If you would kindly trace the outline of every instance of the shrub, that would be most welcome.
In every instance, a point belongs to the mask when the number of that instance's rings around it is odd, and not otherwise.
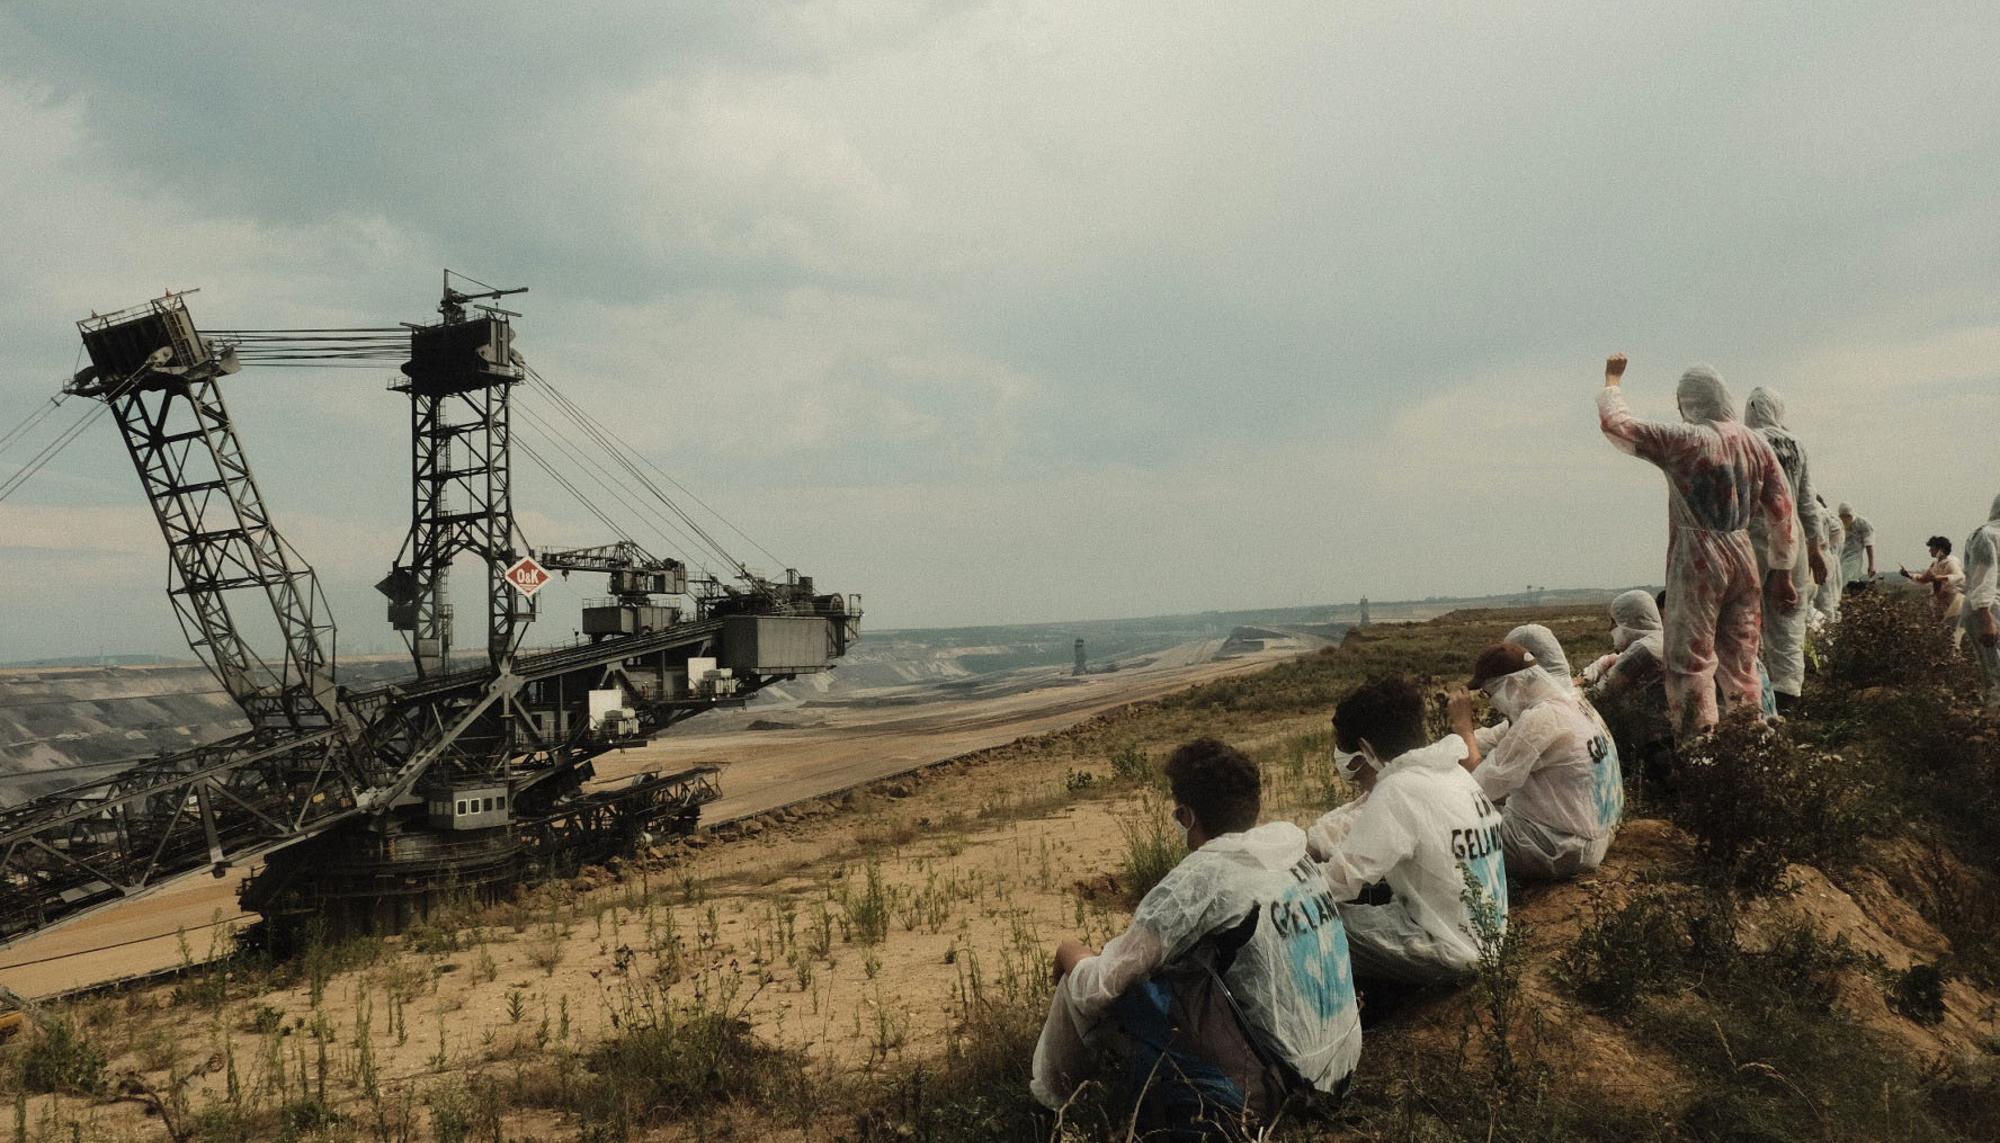
[[[1125,743],[1112,752],[1109,758],[1114,779],[1142,783],[1152,781],[1158,777],[1156,769],[1151,765],[1146,750],[1135,743]]]
[[[107,1059],[105,1052],[78,1030],[70,1020],[63,1019],[44,1027],[22,1053],[19,1066],[21,1083],[28,1091],[39,1093],[60,1092],[78,1094],[96,1093],[104,1087]]]
[[[1575,940],[1556,960],[1555,977],[1589,1006],[1610,1013],[1628,1013],[1642,996],[1675,990],[1686,980],[1694,943],[1686,903],[1660,889],[1640,894],[1621,907],[1612,908],[1601,896],[1592,902],[1592,915]]]
[[[585,1138],[626,1139],[641,1135],[648,1124],[691,1119],[721,1105],[739,1101],[755,1105],[777,1105],[784,1096],[801,1094],[807,1080],[800,1057],[758,1044],[745,1022],[718,1008],[669,1008],[662,1011],[659,1019],[629,1027],[590,1052],[585,1062],[590,1077],[577,1093],[572,1109],[587,1126]]]
[[[1130,903],[1135,904],[1174,868],[1185,854],[1186,847],[1178,827],[1171,823],[1159,799],[1147,798],[1138,813],[1121,819],[1118,825],[1125,841],[1126,853],[1121,884]]]
[[[1752,711],[1737,711],[1688,749],[1670,815],[1695,837],[1699,879],[1712,886],[1754,896],[1777,891],[1789,862],[1815,863],[1848,856],[1859,841],[1864,787],[1854,770],[1840,756],[1804,748],[1784,733],[1765,726]]]
[[[1853,690],[1881,686],[1949,687],[1955,680],[1968,676],[1967,665],[1951,645],[1949,634],[1935,618],[1922,598],[1909,593],[1875,590],[1852,595],[1843,600],[1837,634],[1825,656],[1831,682]]]
[[[1915,964],[1897,976],[1890,998],[1893,1007],[1900,1013],[1920,1024],[1933,1026],[1941,1022],[1945,1013],[1943,989],[1946,977],[1938,965]]]

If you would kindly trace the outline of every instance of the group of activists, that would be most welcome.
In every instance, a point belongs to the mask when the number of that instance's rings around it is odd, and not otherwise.
[[[1089,1075],[1098,1049],[1121,1055],[1141,1134],[1172,1140],[1252,1138],[1291,1108],[1338,1101],[1362,1054],[1358,993],[1389,997],[1413,987],[1460,983],[1476,975],[1483,945],[1505,932],[1510,882],[1557,881],[1598,868],[1614,840],[1625,805],[1620,752],[1597,706],[1615,694],[1657,729],[1624,736],[1666,754],[1741,705],[1778,719],[1801,694],[1808,630],[1837,620],[1842,586],[1876,577],[1872,526],[1843,503],[1832,512],[1813,490],[1804,445],[1786,428],[1784,403],[1772,391],[1754,389],[1739,421],[1731,394],[1712,368],[1689,368],[1678,384],[1679,422],[1634,417],[1621,390],[1626,358],[1610,357],[1598,403],[1602,432],[1618,448],[1658,466],[1670,487],[1666,591],[1628,591],[1611,602],[1613,652],[1574,673],[1556,636],[1541,624],[1522,625],[1474,657],[1468,679],[1448,697],[1449,733],[1434,742],[1426,728],[1426,694],[1408,678],[1377,677],[1344,696],[1333,711],[1334,764],[1359,792],[1306,827],[1263,819],[1260,769],[1244,752],[1211,737],[1183,743],[1163,765],[1188,855],[1140,900],[1129,927],[1096,950],[1070,938],[1053,952],[1054,996],[1033,1056],[1031,1089],[1038,1102],[1061,1109]],[[1989,702],[2000,696],[2000,628],[1995,611],[2000,549],[2000,497],[1965,546],[1962,565],[1942,536],[1931,539],[1933,564],[1908,577],[1930,586],[1939,617],[1961,625],[1987,679]],[[1480,726],[1471,692],[1481,692],[1498,721]]]

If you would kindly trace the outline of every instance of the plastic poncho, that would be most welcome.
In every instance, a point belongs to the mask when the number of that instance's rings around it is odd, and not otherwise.
[[[1031,1090],[1044,1105],[1057,1108],[1078,1078],[1082,1044],[1121,993],[1189,952],[1204,938],[1234,929],[1255,914],[1256,922],[1221,974],[1242,1010],[1250,1034],[1317,1088],[1331,1093],[1355,1067],[1362,1044],[1345,934],[1333,896],[1306,854],[1306,833],[1289,822],[1274,822],[1211,839],[1186,857],[1141,900],[1130,926],[1097,955],[1081,961],[1059,986],[1035,1054]]]
[[[1822,545],[1823,556],[1828,565],[1827,581],[1820,586],[1814,600],[1815,608],[1823,614],[1830,623],[1839,619],[1841,593],[1845,579],[1843,558],[1846,530],[1836,513],[1826,510],[1822,501],[1820,517],[1823,526]]]
[[[1814,589],[1809,560],[1801,550],[1792,567],[1792,581],[1800,602],[1792,609],[1783,609],[1767,595],[1763,605],[1762,660],[1775,691],[1795,697],[1801,693],[1805,674],[1805,639]],[[1807,455],[1802,445],[1784,425],[1785,407],[1780,395],[1761,386],[1751,391],[1745,406],[1745,424],[1763,434],[1779,462],[1797,510],[1798,535],[1809,542],[1821,532],[1819,501],[1812,490]],[[1752,519],[1749,533],[1762,565],[1768,544],[1766,523],[1761,516]]]
[[[1374,908],[1405,910],[1424,946],[1411,954],[1468,973],[1477,967],[1480,952],[1464,896],[1467,870],[1505,918],[1507,903],[1505,872],[1499,845],[1500,814],[1460,763],[1468,755],[1466,744],[1455,734],[1439,742],[1398,756],[1383,767],[1374,787],[1341,842],[1320,868],[1336,900],[1347,903],[1376,881],[1386,882],[1393,893],[1392,903]]]
[[[1508,632],[1503,641],[1519,645],[1530,652],[1536,663],[1540,665],[1565,693],[1573,693],[1575,688],[1570,665],[1558,639],[1549,628],[1541,624],[1524,624]]]
[[[1934,558],[1925,570],[1912,577],[1914,581],[1930,587],[1933,612],[1940,620],[1957,621],[1963,609],[1965,577],[1963,565],[1959,557],[1948,554]]]
[[[1867,578],[1867,550],[1873,546],[1873,525],[1865,518],[1854,514],[1850,504],[1841,503],[1838,510],[1845,533],[1841,545],[1841,576],[1844,582],[1856,582]]]
[[[1761,435],[1736,420],[1729,392],[1715,371],[1699,365],[1683,374],[1676,392],[1684,423],[1645,421],[1632,416],[1620,387],[1605,387],[1598,396],[1601,430],[1617,448],[1652,462],[1665,475],[1669,489],[1669,532],[1666,577],[1669,605],[1664,634],[1664,662],[1669,711],[1677,736],[1686,737],[1710,729],[1718,719],[1717,683],[1729,707],[1762,705],[1758,669],[1763,588],[1759,561],[1746,529],[1760,515],[1768,528],[1764,565],[1789,572],[1797,557],[1796,511],[1779,460]]]
[[[1969,647],[1984,676],[1988,709],[2000,714],[2000,647],[1989,647],[1982,640],[1983,615],[2000,607],[2000,497],[1996,497],[1991,507],[1988,521],[1969,535],[1963,546],[1965,577],[1965,600],[1960,620],[1965,633],[1964,645]]]
[[[1624,787],[1620,760],[1607,727],[1584,699],[1562,690],[1538,664],[1489,682],[1492,705],[1510,724],[1471,773],[1483,793],[1493,802],[1507,801],[1507,811],[1559,833],[1592,842],[1614,834],[1623,815]]]

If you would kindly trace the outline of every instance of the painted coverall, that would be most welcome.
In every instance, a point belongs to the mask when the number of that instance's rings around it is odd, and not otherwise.
[[[1758,667],[1762,586],[1759,561],[1746,529],[1760,513],[1768,530],[1766,564],[1789,574],[1797,556],[1796,512],[1778,459],[1762,436],[1737,421],[1727,388],[1713,370],[1698,365],[1683,374],[1676,391],[1684,423],[1645,421],[1633,416],[1619,386],[1604,387],[1598,397],[1601,429],[1616,447],[1660,467],[1669,485],[1669,527],[1664,654],[1668,708],[1677,739],[1703,733],[1718,722],[1717,682],[1728,706],[1762,706]]]
[[[1823,535],[1822,551],[1828,566],[1828,579],[1820,587],[1814,601],[1815,608],[1823,614],[1830,623],[1839,621],[1840,602],[1844,585],[1843,551],[1846,531],[1837,514],[1828,510],[1823,501],[1819,503]]]
[[[1991,507],[1989,520],[1969,536],[1964,545],[1965,601],[1961,616],[1966,643],[1982,670],[1987,708],[2000,715],[2000,647],[1987,646],[1982,639],[1982,615],[2000,606],[2000,497],[1996,497]]]
[[[1805,670],[1805,633],[1812,609],[1808,602],[1814,593],[1809,560],[1801,549],[1792,568],[1792,581],[1802,605],[1788,610],[1780,607],[1767,591],[1763,603],[1762,660],[1776,692],[1796,698],[1801,694]],[[1785,407],[1782,398],[1774,391],[1761,387],[1752,390],[1745,404],[1745,424],[1761,433],[1775,453],[1797,510],[1798,536],[1809,542],[1820,530],[1820,505],[1812,490],[1806,450],[1784,425]],[[1751,520],[1749,531],[1762,568],[1768,569],[1768,535],[1762,516]]]

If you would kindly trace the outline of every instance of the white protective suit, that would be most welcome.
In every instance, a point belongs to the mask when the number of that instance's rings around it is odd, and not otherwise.
[[[1508,632],[1503,641],[1523,647],[1533,655],[1535,662],[1541,666],[1565,693],[1573,693],[1575,688],[1570,665],[1558,639],[1549,628],[1541,624],[1524,624]]]
[[[1464,896],[1468,871],[1504,919],[1507,903],[1505,869],[1500,850],[1501,815],[1460,764],[1469,751],[1457,734],[1403,754],[1383,765],[1375,785],[1321,868],[1326,882],[1339,902],[1356,975],[1418,984],[1458,979],[1476,971],[1480,946]],[[1380,881],[1393,896],[1383,904],[1363,904],[1354,900]]]
[[[1837,509],[1839,514],[1850,516],[1851,522],[1841,521],[1845,532],[1842,542],[1841,551],[1842,578],[1844,582],[1857,582],[1867,578],[1867,549],[1873,546],[1873,526],[1866,518],[1854,515],[1850,505],[1842,502]]]
[[[1762,660],[1775,691],[1797,698],[1802,692],[1805,670],[1805,636],[1815,591],[1808,559],[1802,547],[1791,569],[1799,604],[1787,611],[1766,592],[1763,604]],[[1819,503],[1812,490],[1806,450],[1784,425],[1785,407],[1780,395],[1761,386],[1752,390],[1745,405],[1745,424],[1761,433],[1776,455],[1795,503],[1797,532],[1805,544],[1821,532]],[[1752,519],[1749,531],[1761,568],[1767,568],[1768,526],[1761,516]]]
[[[1610,732],[1584,698],[1562,690],[1538,663],[1487,683],[1493,707],[1509,721],[1471,775],[1489,799],[1502,805],[1502,843],[1509,872],[1522,879],[1561,879],[1598,868],[1622,820],[1624,789],[1621,763]]]
[[[1662,676],[1664,660],[1662,623],[1654,597],[1642,589],[1632,589],[1614,598],[1610,610],[1615,625],[1612,634],[1614,653],[1594,661],[1583,673],[1589,695],[1645,685]]]
[[[1996,497],[1991,507],[1988,521],[1969,535],[1963,547],[1963,564],[1965,572],[1965,600],[1961,615],[1965,646],[1969,647],[1983,674],[1988,710],[2000,715],[2000,647],[1987,647],[1982,638],[1982,615],[2000,607],[2000,497]]]
[[[1728,388],[1712,369],[1699,365],[1683,373],[1676,390],[1682,423],[1644,421],[1632,415],[1619,386],[1606,386],[1598,396],[1601,429],[1615,447],[1653,463],[1665,475],[1669,490],[1669,531],[1666,574],[1668,602],[1664,644],[1667,704],[1677,739],[1708,731],[1718,721],[1719,705],[1761,707],[1762,690],[1758,669],[1764,576],[1747,531],[1753,519],[1762,515],[1769,531],[1763,565],[1789,574],[1797,554],[1796,512],[1778,459],[1762,436],[1737,421]]]
[[[1840,603],[1845,576],[1843,557],[1846,529],[1835,512],[1827,511],[1822,501],[1820,517],[1823,527],[1822,548],[1828,567],[1827,581],[1821,585],[1814,601],[1815,608],[1831,623],[1839,621]]]
[[[1290,822],[1274,822],[1211,839],[1186,857],[1141,900],[1130,926],[1097,955],[1081,961],[1057,988],[1034,1055],[1031,1090],[1038,1102],[1056,1109],[1088,1073],[1088,1041],[1109,1024],[1107,1010],[1129,988],[1188,953],[1205,937],[1232,930],[1256,913],[1256,925],[1221,974],[1242,1011],[1251,1035],[1321,1091],[1332,1093],[1356,1066],[1362,1040],[1345,936],[1334,898],[1306,854],[1306,833]]]

